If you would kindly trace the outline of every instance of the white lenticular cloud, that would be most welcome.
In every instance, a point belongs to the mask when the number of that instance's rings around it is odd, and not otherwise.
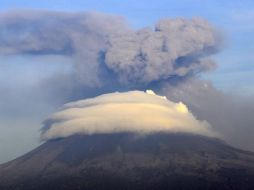
[[[103,95],[93,98],[65,104],[60,111],[54,114],[48,119],[44,123],[41,136],[42,140],[47,140],[57,138],[70,136],[76,134],[88,134],[107,133],[128,132],[132,132],[144,134],[156,132],[187,133],[209,136],[217,136],[216,133],[211,130],[211,126],[205,121],[201,121],[197,120],[182,102],[176,103],[170,101],[164,97],[156,95],[153,91],[149,90],[145,92],[141,91],[132,91],[121,93],[117,92]]]

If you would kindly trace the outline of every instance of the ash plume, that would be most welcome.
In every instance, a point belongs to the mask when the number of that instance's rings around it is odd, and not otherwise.
[[[136,29],[132,28],[125,19],[119,16],[99,13],[43,11],[35,10],[15,10],[0,13],[0,56],[26,56],[37,57],[43,61],[46,56],[57,56],[67,60],[70,68],[67,72],[56,72],[45,79],[36,82],[33,86],[21,84],[23,94],[14,86],[0,82],[1,90],[0,99],[9,100],[1,102],[0,113],[13,112],[14,108],[20,107],[22,113],[24,108],[31,102],[26,97],[38,97],[32,102],[42,102],[39,104],[53,104],[57,107],[68,102],[96,96],[117,91],[124,92],[132,90],[142,90],[150,88],[160,95],[166,96],[169,100],[186,104],[196,118],[200,120],[206,120],[230,142],[240,147],[254,150],[253,143],[253,125],[254,121],[252,115],[254,106],[251,100],[233,95],[228,95],[219,91],[209,82],[201,80],[199,76],[207,71],[213,70],[216,65],[211,57],[220,50],[222,40],[221,36],[216,29],[206,21],[200,18],[187,19],[181,18],[159,20],[151,27]],[[12,92],[12,97],[16,97],[16,94],[21,94],[18,100],[9,99],[10,96],[8,92]],[[16,79],[14,70],[11,76],[12,80]]]
[[[135,30],[131,28],[125,20],[118,16],[99,14],[101,13],[73,13],[59,12],[18,10],[20,11],[2,12],[0,15],[0,26],[1,30],[0,41],[0,53],[4,55],[17,54],[45,55],[50,54],[56,54],[66,56],[71,56],[73,59],[73,70],[76,82],[83,86],[87,87],[95,86],[99,87],[108,85],[107,81],[113,82],[120,86],[143,86],[155,81],[159,81],[173,76],[178,77],[183,77],[213,69],[215,65],[209,56],[215,53],[218,49],[220,45],[220,37],[215,29],[207,22],[201,18],[185,19],[180,18],[172,19],[164,19],[159,21],[152,27],[147,27]]]

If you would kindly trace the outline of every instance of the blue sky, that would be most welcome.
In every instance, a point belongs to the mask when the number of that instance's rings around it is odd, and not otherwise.
[[[185,17],[190,18],[196,16],[204,18],[217,27],[224,34],[224,43],[222,51],[214,56],[216,60],[218,67],[215,71],[202,76],[213,81],[216,87],[228,93],[232,92],[247,96],[254,95],[254,31],[254,0],[158,0],[154,1],[144,0],[53,0],[1,0],[0,5],[0,11],[7,11],[11,9],[40,9],[64,11],[94,11],[121,15],[129,21],[130,25],[136,28],[152,25],[159,19],[167,17]],[[0,156],[0,163],[13,158],[25,152],[38,145],[38,129],[41,121],[49,114],[53,111],[51,107],[42,103],[33,108],[37,98],[27,96],[25,91],[21,89],[17,90],[18,84],[22,84],[24,88],[33,90],[36,82],[60,69],[64,72],[63,66],[57,63],[67,61],[55,56],[49,56],[42,58],[12,56],[14,57],[0,57],[0,86],[5,87],[5,84],[10,89],[14,89],[21,94],[17,94],[10,92],[5,95],[9,101],[17,101],[17,105],[21,109],[15,113],[10,108],[10,118],[8,118],[8,110],[3,113],[0,112],[0,152],[5,152],[4,156]],[[22,97],[31,99],[30,105],[22,105],[23,100]],[[15,141],[10,141],[11,134],[16,137]],[[45,70],[44,64],[52,65]],[[40,114],[38,110],[49,110]],[[15,115],[15,122],[13,119],[13,114]],[[36,97],[42,99],[45,97]],[[1,89],[3,93],[5,89]],[[23,63],[21,68],[20,63]],[[39,90],[37,95],[40,95]],[[13,135],[14,130],[16,134]]]

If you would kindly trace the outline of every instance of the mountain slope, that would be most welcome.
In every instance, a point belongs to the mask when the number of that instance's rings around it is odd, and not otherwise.
[[[217,139],[200,136],[181,134],[153,134],[145,136],[139,136],[129,133],[121,133],[117,134],[85,135],[77,135],[61,139],[48,141],[36,149],[25,155],[15,160],[0,166],[0,189],[19,189],[23,190],[58,189],[69,189],[73,190],[78,189],[189,189],[254,189],[254,154],[249,152],[236,149]]]

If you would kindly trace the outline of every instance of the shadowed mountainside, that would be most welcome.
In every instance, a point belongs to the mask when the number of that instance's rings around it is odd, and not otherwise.
[[[70,137],[48,141],[36,149],[21,157],[0,166],[0,190],[53,190],[60,189],[73,190],[80,189],[84,190],[89,189],[151,189],[155,190],[170,189],[229,189],[254,189],[254,154],[250,152],[245,151],[234,148],[217,139],[200,136],[181,134],[152,134],[144,136],[128,133],[120,133],[116,134],[76,135]]]

